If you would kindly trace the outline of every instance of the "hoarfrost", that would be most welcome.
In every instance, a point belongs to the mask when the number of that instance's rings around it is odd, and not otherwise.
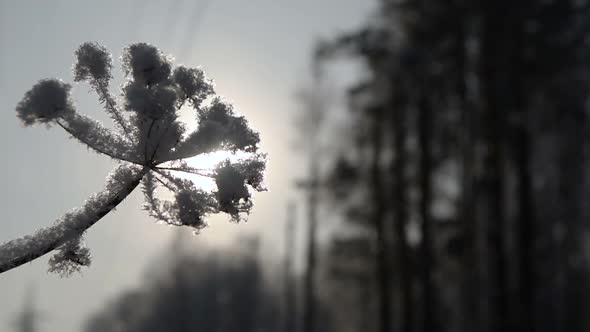
[[[122,66],[128,80],[121,91],[125,109],[120,109],[108,89],[112,67],[111,56],[104,47],[96,43],[84,43],[77,49],[74,70],[74,81],[86,81],[93,87],[105,109],[115,123],[115,130],[108,129],[96,121],[78,113],[70,97],[71,86],[56,79],[41,80],[28,91],[16,107],[17,115],[27,126],[39,123],[56,124],[85,146],[120,163],[108,178],[105,189],[89,198],[81,207],[67,213],[52,225],[27,236],[0,244],[0,273],[33,260],[55,250],[59,250],[50,260],[50,271],[66,275],[79,271],[81,267],[90,265],[90,252],[82,243],[81,237],[91,226],[116,207],[142,182],[145,200],[144,209],[157,220],[172,225],[192,227],[198,231],[207,225],[207,215],[225,212],[235,221],[242,220],[252,209],[252,191],[262,191],[266,156],[258,152],[259,134],[251,129],[246,118],[237,114],[232,105],[216,95],[208,105],[203,105],[205,100],[214,94],[213,84],[201,69],[182,67],[173,68],[170,59],[154,46],[144,43],[133,44],[125,49],[122,58]],[[248,154],[252,157],[234,162],[224,161],[214,170],[203,171],[189,166],[183,159],[220,150]],[[194,132],[185,136],[185,125],[179,121],[178,112],[188,99],[199,125]],[[217,185],[217,191],[209,192],[195,186],[193,182],[175,176],[176,171],[212,178]],[[161,200],[156,193],[159,189],[173,192],[171,201]]]

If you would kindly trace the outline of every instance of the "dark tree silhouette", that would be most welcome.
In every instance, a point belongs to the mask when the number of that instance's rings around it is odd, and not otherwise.
[[[157,261],[154,267],[158,267],[160,273],[151,276],[150,281],[138,289],[123,294],[88,321],[85,331],[91,332],[98,331],[108,332],[113,331],[151,331],[155,332],[162,331],[278,331],[280,327],[279,301],[276,295],[276,290],[269,288],[256,257],[257,247],[256,241],[249,240],[243,248],[238,247],[229,252],[214,253],[209,251],[198,256],[188,252],[168,255],[169,262]]]
[[[588,325],[588,251],[582,247],[588,230],[584,219],[590,211],[584,201],[587,190],[587,100],[589,95],[590,7],[589,1],[487,1],[380,0],[378,11],[365,27],[324,42],[317,56],[327,60],[343,55],[359,59],[367,72],[362,81],[349,90],[352,139],[344,140],[346,148],[335,162],[331,181],[336,203],[349,212],[350,225],[363,224],[374,230],[377,289],[374,296],[380,299],[380,331],[430,331],[437,330],[488,331],[583,331]]]

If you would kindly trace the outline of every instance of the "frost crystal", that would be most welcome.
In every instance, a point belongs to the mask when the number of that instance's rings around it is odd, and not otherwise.
[[[177,158],[185,158],[222,149],[233,151],[242,151],[253,153],[257,151],[260,139],[259,134],[250,129],[248,122],[245,117],[237,115],[234,111],[232,105],[223,101],[220,97],[215,97],[211,103],[198,112],[198,116],[199,126],[196,131],[190,134],[187,139],[179,144],[173,155]]]
[[[229,161],[225,161],[217,170],[215,176],[215,181],[218,187],[217,194],[217,198],[220,204],[220,210],[235,216],[242,210],[247,209],[250,197],[250,194],[245,182],[245,175],[236,167],[232,165]]]
[[[204,73],[201,69],[187,68],[183,66],[179,66],[174,70],[173,77],[174,80],[181,90],[183,94],[183,99],[188,99],[197,107],[210,95],[214,93],[213,83],[208,79],[206,77]]]
[[[35,84],[26,94],[16,107],[17,115],[25,125],[31,125],[35,123],[48,123],[60,117],[73,111],[73,106],[69,94],[72,86],[57,79],[44,79]]]
[[[159,83],[170,78],[169,77],[171,72],[171,65],[168,59],[164,57],[160,51],[155,47],[146,43],[137,43],[139,44],[134,44],[125,49],[122,59],[124,69],[126,74],[131,74],[135,82],[148,86]]]
[[[108,82],[111,77],[111,72],[112,66],[111,57],[108,51],[102,46],[96,43],[87,42],[81,45],[76,52],[77,63],[75,64],[74,71],[75,81],[89,80],[102,81]]]
[[[66,277],[78,272],[80,272],[82,266],[90,266],[91,260],[90,252],[83,242],[81,237],[77,237],[77,238],[66,243],[59,248],[57,253],[52,256],[48,261],[49,267],[48,272],[59,273],[62,277]]]
[[[174,86],[170,85],[162,85],[160,84],[150,88],[136,82],[132,82],[125,87],[124,90],[126,98],[126,104],[127,110],[135,112],[140,116],[152,119],[159,119],[165,116],[174,115],[178,102],[178,96]]]
[[[74,138],[91,149],[118,161],[119,165],[109,178],[105,189],[87,200],[82,207],[66,214],[52,226],[40,230],[32,235],[0,244],[0,273],[35,259],[53,250],[59,250],[50,260],[50,270],[67,276],[90,264],[89,250],[82,245],[81,237],[87,229],[116,207],[142,182],[145,199],[144,207],[152,217],[167,224],[192,227],[198,231],[206,226],[207,215],[224,212],[234,221],[242,220],[252,209],[252,191],[262,191],[266,156],[258,152],[259,134],[251,129],[245,117],[238,115],[231,104],[216,95],[208,104],[204,101],[214,94],[213,85],[201,69],[182,67],[173,68],[170,60],[155,47],[145,43],[134,44],[125,49],[122,58],[122,66],[128,78],[122,89],[123,109],[120,109],[108,89],[112,66],[110,55],[104,47],[96,43],[86,43],[77,48],[74,69],[74,81],[86,81],[93,87],[105,109],[115,123],[115,129],[111,130],[94,120],[77,113],[69,95],[71,86],[56,79],[42,80],[33,87],[16,107],[17,115],[25,125],[40,123],[58,125]],[[220,150],[251,156],[236,162],[224,161],[215,169],[205,170],[192,167],[182,159]],[[185,135],[185,125],[179,121],[179,109],[186,104],[193,108],[198,125],[195,131]],[[180,172],[213,179],[217,186],[215,192],[208,192],[195,186],[193,182],[177,176]],[[161,200],[156,193],[161,190],[172,191],[172,200]]]
[[[190,181],[184,181],[181,189],[177,191],[174,205],[170,207],[174,210],[174,215],[181,225],[191,226],[197,229],[200,229],[206,225],[204,218],[209,214],[217,211],[216,207],[217,205],[212,194],[196,188]]]
[[[216,193],[220,211],[230,214],[233,220],[240,221],[240,213],[249,213],[252,206],[251,193],[250,188],[260,192],[266,189],[262,186],[263,174],[266,164],[264,155],[259,155],[249,160],[244,160],[239,163],[232,163],[228,160],[221,163],[215,171],[214,178],[218,189]]]

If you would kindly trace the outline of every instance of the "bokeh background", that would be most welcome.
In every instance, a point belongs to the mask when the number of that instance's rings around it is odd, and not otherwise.
[[[43,331],[81,331],[85,320],[126,289],[137,287],[149,277],[146,270],[155,257],[164,254],[176,236],[186,236],[188,242],[197,242],[199,246],[230,247],[244,234],[258,234],[261,239],[260,258],[272,265],[282,258],[283,230],[288,202],[301,196],[292,183],[306,171],[304,155],[297,151],[298,138],[292,121],[301,109],[296,94],[298,87],[308,79],[310,56],[316,38],[330,35],[362,23],[371,9],[371,3],[362,1],[252,1],[131,1],[88,2],[66,1],[0,1],[0,99],[2,104],[0,137],[2,188],[1,196],[3,215],[0,225],[0,242],[24,235],[50,223],[65,212],[83,203],[86,197],[102,188],[105,177],[113,167],[111,161],[91,152],[55,128],[24,128],[18,121],[14,108],[25,92],[40,78],[54,77],[73,83],[72,68],[76,48],[83,42],[96,41],[106,46],[117,62],[123,48],[135,42],[149,42],[175,58],[175,63],[195,67],[200,65],[215,82],[218,93],[228,98],[261,134],[264,149],[269,155],[267,179],[268,192],[256,195],[256,205],[248,223],[235,225],[223,217],[210,219],[210,227],[194,238],[190,229],[180,230],[157,224],[141,209],[143,198],[139,190],[114,213],[105,218],[86,236],[94,258],[92,268],[66,279],[47,273],[47,257],[43,258],[0,276],[0,331],[10,331],[16,314],[20,312],[30,287],[34,290],[35,307],[42,313],[39,323]],[[74,84],[74,96],[79,110],[105,123],[109,122],[89,85]],[[123,79],[115,62],[113,93]]]

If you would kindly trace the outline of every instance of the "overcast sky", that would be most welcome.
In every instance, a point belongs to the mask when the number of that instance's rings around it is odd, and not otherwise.
[[[304,161],[292,151],[292,120],[297,108],[294,92],[304,79],[313,42],[317,37],[326,37],[358,27],[366,19],[375,1],[367,0],[307,0],[303,1],[269,0],[180,0],[174,1],[132,0],[74,1],[0,0],[0,100],[3,108],[0,114],[0,206],[3,212],[0,221],[0,242],[29,233],[50,223],[68,210],[80,205],[90,194],[101,189],[106,175],[114,165],[106,158],[90,152],[56,128],[48,130],[43,127],[25,128],[17,121],[14,108],[25,92],[40,78],[55,77],[71,83],[74,50],[84,41],[97,41],[108,47],[116,60],[125,45],[140,41],[152,43],[176,58],[175,63],[201,67],[216,81],[217,92],[227,97],[261,134],[264,149],[270,157],[267,181],[271,191],[257,195],[253,214],[247,224],[230,224],[222,218],[211,219],[211,226],[192,240],[215,245],[229,244],[241,232],[262,232],[267,252],[279,252],[286,202],[297,195],[291,188],[294,179],[304,173]],[[0,275],[0,331],[7,331],[15,313],[20,310],[28,287],[35,286],[38,309],[43,312],[42,331],[78,332],[85,319],[121,291],[139,285],[149,261],[166,248],[176,229],[154,223],[141,208],[142,197],[139,190],[118,209],[91,228],[86,238],[93,256],[93,265],[82,274],[66,279],[47,273],[47,257]],[[109,121],[86,84],[74,84],[74,95],[78,110],[103,121]],[[122,78],[116,62],[114,89],[118,86]]]

